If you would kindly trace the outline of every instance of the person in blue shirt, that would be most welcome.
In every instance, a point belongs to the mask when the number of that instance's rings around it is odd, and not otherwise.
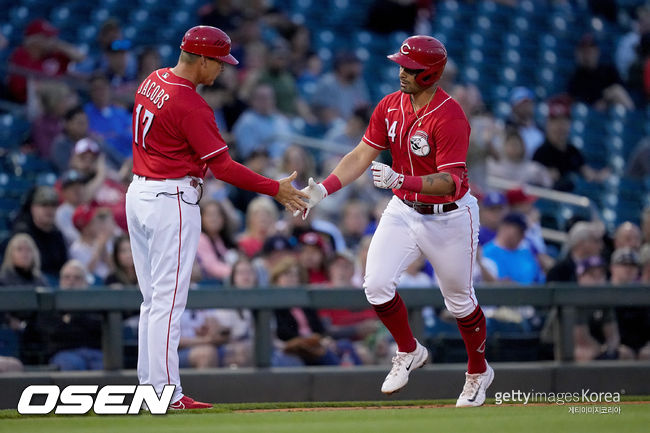
[[[498,227],[495,238],[483,246],[483,258],[490,260],[496,265],[498,279],[502,281],[508,281],[521,284],[532,284],[544,281],[544,276],[534,254],[526,244],[522,244],[527,226],[524,215],[512,211],[504,217]]]
[[[110,84],[107,77],[101,74],[93,75],[90,84],[90,101],[83,106],[84,110],[88,118],[89,130],[103,139],[106,154],[114,165],[119,167],[124,159],[132,156],[132,147],[131,113],[121,106],[115,105],[111,102],[111,95]]]

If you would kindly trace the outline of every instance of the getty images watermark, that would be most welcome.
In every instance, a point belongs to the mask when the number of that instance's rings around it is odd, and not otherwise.
[[[568,407],[570,414],[621,414],[621,407],[614,404],[621,401],[621,392],[596,392],[589,389],[583,389],[578,392],[559,392],[561,393],[533,391],[526,392],[519,390],[513,390],[509,392],[499,392],[495,393],[495,402],[498,406],[504,403],[514,403],[526,405],[530,403],[555,404],[558,405],[576,405]]]

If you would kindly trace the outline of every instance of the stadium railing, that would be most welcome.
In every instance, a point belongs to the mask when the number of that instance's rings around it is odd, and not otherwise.
[[[650,286],[644,285],[614,286],[578,286],[570,284],[549,284],[535,286],[477,287],[476,291],[482,305],[499,305],[512,306],[527,305],[544,308],[556,308],[558,324],[554,331],[555,361],[571,361],[573,357],[573,341],[572,332],[578,308],[637,306],[650,306]],[[190,291],[186,309],[220,308],[245,308],[253,311],[255,326],[255,366],[260,367],[270,367],[273,340],[271,324],[274,309],[294,307],[357,309],[369,308],[363,290],[357,289],[313,289],[309,288],[240,290],[223,288],[214,289],[203,288]],[[123,369],[123,312],[138,311],[142,298],[140,292],[134,288],[116,290],[107,288],[69,291],[44,288],[28,289],[17,287],[0,288],[0,312],[57,311],[91,311],[103,313],[102,344],[105,370]],[[409,309],[409,315],[416,336],[423,336],[424,326],[421,314],[415,314],[425,307],[444,307],[444,301],[438,288],[402,289],[401,295]]]

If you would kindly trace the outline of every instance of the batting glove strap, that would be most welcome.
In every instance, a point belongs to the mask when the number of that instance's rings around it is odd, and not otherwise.
[[[373,176],[373,182],[376,187],[384,189],[399,189],[402,187],[404,180],[404,175],[396,172],[390,167],[385,164],[374,161],[373,160],[371,169]]]

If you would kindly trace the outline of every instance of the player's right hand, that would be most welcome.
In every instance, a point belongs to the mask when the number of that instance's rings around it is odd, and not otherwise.
[[[305,220],[311,208],[315,206],[327,196],[327,191],[325,187],[321,184],[315,182],[313,178],[309,177],[308,186],[300,190],[308,195],[309,201],[305,210],[299,211],[294,211],[294,216],[299,216],[302,212],[302,219]]]
[[[294,171],[291,175],[278,181],[280,186],[278,192],[274,197],[279,202],[287,208],[291,212],[301,212],[307,209],[307,202],[303,199],[308,199],[310,198],[308,194],[302,191],[300,191],[294,188],[291,183],[297,176],[297,172]]]

